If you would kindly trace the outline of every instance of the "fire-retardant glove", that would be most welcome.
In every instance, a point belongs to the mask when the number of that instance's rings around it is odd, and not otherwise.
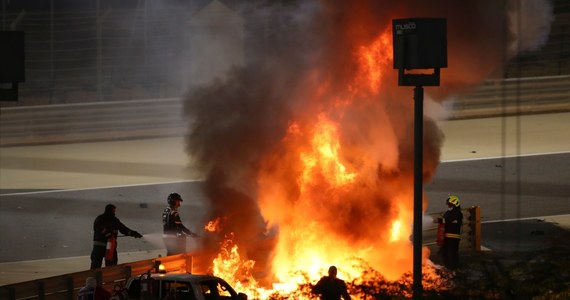
[[[142,235],[136,231],[132,231],[131,234],[132,237],[137,238],[142,238]]]

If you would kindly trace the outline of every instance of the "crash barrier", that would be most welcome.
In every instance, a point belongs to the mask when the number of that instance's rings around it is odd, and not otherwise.
[[[87,277],[95,277],[98,283],[111,292],[117,287],[122,288],[130,277],[144,274],[150,271],[157,272],[161,263],[167,271],[181,271],[191,273],[207,273],[212,258],[204,253],[194,252],[186,252],[188,253],[121,264],[114,266],[46,278],[2,286],[0,288],[0,299],[14,300],[27,299],[62,299],[69,300],[76,299],[78,290],[84,286]],[[463,210],[464,218],[461,247],[479,251],[481,247],[480,241],[481,237],[480,207],[475,206]],[[430,233],[437,232],[437,225],[434,221],[443,214],[431,214],[435,226],[424,228],[424,246],[435,245],[435,235],[430,238]]]
[[[464,215],[461,235],[460,248],[465,249],[469,249],[477,251],[481,251],[481,211],[479,206],[473,206],[468,208],[462,209],[463,217]],[[437,219],[442,217],[443,213],[437,213],[435,214],[429,214],[433,221],[433,226],[428,226],[423,228],[423,244],[426,246],[433,246],[437,245],[437,232],[438,228]]]
[[[208,265],[204,258],[205,256],[198,253],[191,253],[187,253],[121,264],[108,267],[41,279],[2,286],[0,288],[0,299],[12,300],[21,299],[37,299],[41,300],[54,299],[61,299],[72,300],[77,298],[78,291],[84,286],[88,277],[93,277],[107,290],[112,292],[118,287],[122,288],[130,277],[144,274],[150,271],[154,272],[158,270],[159,265],[162,264],[167,271],[182,271],[190,273],[195,272],[205,272],[204,267]]]
[[[97,102],[74,104],[59,104],[39,106],[0,107],[0,146],[12,146],[101,141],[179,136],[184,136],[188,123],[184,116],[183,100],[179,98]],[[463,119],[511,115],[570,111],[570,76],[555,76],[553,77],[542,77],[496,80],[487,80],[471,94],[454,99],[451,119]]]
[[[165,137],[185,135],[186,123],[183,119],[183,102],[178,98],[170,98],[168,99],[158,99],[123,101],[82,103],[78,104],[64,104],[2,108],[0,116],[0,146],[10,146],[67,143]]]

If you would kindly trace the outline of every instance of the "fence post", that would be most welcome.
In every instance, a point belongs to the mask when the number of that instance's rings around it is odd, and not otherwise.
[[[44,281],[38,281],[37,284],[38,295],[38,299],[41,300],[45,299],[45,286]]]
[[[97,284],[98,285],[102,285],[103,283],[103,272],[101,271],[96,271],[95,273],[95,277]]]
[[[124,269],[125,280],[127,280],[131,277],[132,273],[132,267],[130,266],[125,266]]]
[[[469,225],[469,237],[471,246],[473,250],[477,251],[481,251],[481,233],[480,210],[480,206],[473,206],[468,209],[469,213],[469,219],[468,217]]]
[[[7,288],[8,298],[10,300],[15,300],[16,298],[15,288],[11,287],[9,287]]]
[[[69,300],[73,300],[74,290],[74,281],[73,276],[68,276],[66,277],[67,291],[67,299]]]

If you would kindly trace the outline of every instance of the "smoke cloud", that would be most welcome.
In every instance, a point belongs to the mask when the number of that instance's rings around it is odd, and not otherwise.
[[[514,0],[510,2],[508,15],[509,21],[509,30],[514,34],[515,38],[510,47],[510,55],[514,56],[520,53],[537,50],[546,43],[551,25],[554,20],[552,4],[550,0]]]
[[[386,276],[397,277],[404,271],[388,272],[402,264],[411,269],[411,251],[404,251],[395,260],[390,253],[392,249],[377,241],[389,239],[388,221],[412,211],[413,179],[413,112],[412,89],[397,86],[397,71],[391,65],[391,41],[375,50],[372,64],[382,71],[375,78],[377,86],[362,78],[363,64],[357,57],[358,51],[374,49],[383,34],[391,34],[391,19],[433,16],[447,19],[448,53],[448,68],[442,70],[440,87],[429,87],[426,92],[436,103],[466,91],[495,73],[507,62],[509,47],[514,41],[520,44],[519,49],[529,49],[544,42],[542,38],[547,31],[549,9],[536,22],[536,30],[527,35],[516,35],[510,32],[512,1],[377,1],[298,1],[304,4],[263,8],[249,16],[275,16],[267,26],[275,31],[263,36],[248,36],[250,58],[244,66],[236,66],[221,78],[191,89],[186,97],[185,114],[191,121],[186,150],[207,178],[206,193],[212,202],[211,219],[221,218],[224,233],[234,232],[243,255],[256,258],[262,265],[283,254],[262,252],[256,245],[269,240],[273,246],[285,242],[291,250],[304,241],[284,236],[295,231],[299,223],[333,233],[340,247],[376,247],[376,255],[368,258],[374,267],[384,266]],[[324,120],[336,125],[331,131],[338,133],[340,157],[349,174],[359,174],[350,187],[334,188],[324,180],[307,187],[301,187],[299,178],[304,174],[300,161],[311,147],[311,136],[326,128],[319,129]],[[424,182],[433,177],[439,161],[443,135],[433,119],[426,115],[424,129]],[[314,242],[326,244],[326,238]],[[316,172],[311,174],[317,177],[325,175]],[[217,247],[212,238],[211,247]]]

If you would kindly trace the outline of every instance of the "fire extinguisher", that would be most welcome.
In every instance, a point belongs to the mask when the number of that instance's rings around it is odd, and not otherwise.
[[[441,221],[438,225],[437,232],[437,245],[439,246],[443,246],[444,242],[445,230],[445,224],[442,222]]]
[[[153,295],[152,286],[152,279],[150,273],[150,271],[146,272],[148,273],[143,273],[140,277],[140,299],[142,300],[151,299]]]
[[[116,238],[117,237],[113,236],[112,237],[111,236],[107,242],[106,247],[106,249],[105,260],[110,261],[111,261],[114,259],[114,255],[116,248]]]

